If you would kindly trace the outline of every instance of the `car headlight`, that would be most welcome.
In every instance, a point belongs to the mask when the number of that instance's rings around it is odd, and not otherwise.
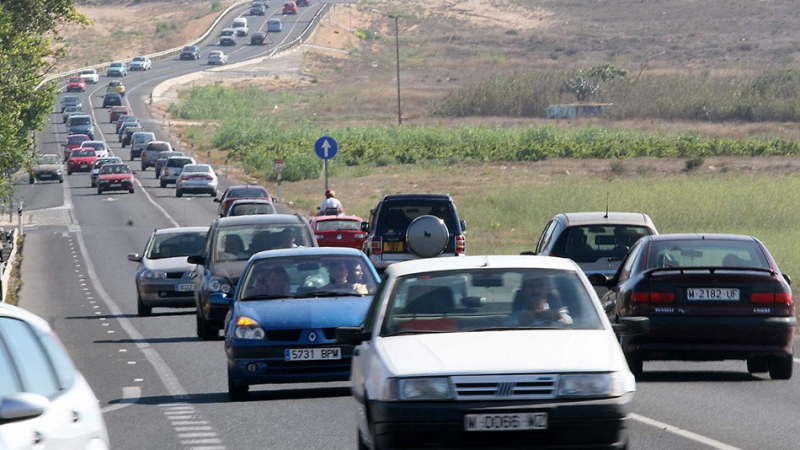
[[[615,373],[605,373],[603,374],[585,374],[565,375],[561,376],[558,395],[561,397],[612,397],[623,395],[623,384],[619,375]]]
[[[155,270],[145,270],[140,273],[140,278],[159,279],[163,279],[167,278],[167,273],[163,271]]]
[[[234,333],[235,337],[239,339],[264,339],[266,335],[262,327],[254,320],[248,317],[242,316],[237,321]]]
[[[232,287],[230,283],[223,279],[212,279],[208,285],[208,289],[212,292],[221,292],[225,294],[232,292]]]
[[[437,377],[439,378],[420,378],[400,379],[398,382],[398,396],[399,400],[444,400],[454,398],[451,383],[449,378]]]

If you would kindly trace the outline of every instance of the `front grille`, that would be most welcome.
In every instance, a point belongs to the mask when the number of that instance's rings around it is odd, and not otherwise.
[[[297,341],[300,337],[302,330],[267,330],[265,339],[272,341]]]
[[[474,376],[464,376],[452,377],[455,387],[458,400],[534,400],[554,398],[558,379],[557,375],[546,374],[542,375]]]
[[[167,272],[167,278],[170,279],[179,279],[183,277],[185,273],[186,272]]]

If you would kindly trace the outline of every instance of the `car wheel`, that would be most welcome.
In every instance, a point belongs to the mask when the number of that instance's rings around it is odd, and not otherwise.
[[[155,171],[155,178],[158,179],[160,178],[160,171],[156,166]]]
[[[162,188],[166,188],[167,186],[167,184],[162,178],[160,182],[160,187]]]
[[[769,368],[769,361],[765,358],[747,358],[747,369],[749,373],[764,373],[768,372]]]
[[[236,385],[234,381],[231,376],[230,369],[228,372],[228,396],[231,401],[245,401],[248,397],[249,389],[249,385]]]
[[[634,354],[625,354],[629,368],[633,375],[638,378],[643,375],[643,360],[641,356]]]
[[[182,191],[176,189],[176,197],[182,197]]]
[[[768,361],[770,377],[774,380],[787,380],[791,378],[794,363],[792,355],[773,357]]]
[[[357,432],[357,440],[358,450],[369,450],[369,448],[364,441],[363,436],[363,435],[360,429],[358,429]]]
[[[135,188],[131,188],[129,191],[129,193],[133,194],[135,192],[134,189]]]
[[[59,178],[59,183],[63,183],[64,181],[63,176]]]
[[[198,337],[202,340],[212,340],[218,338],[218,333],[216,329],[211,325],[210,325],[206,319],[202,317],[202,313],[198,310],[197,317],[197,333]]]
[[[29,178],[29,184],[34,184],[35,180],[36,179],[32,176],[30,177]]]
[[[68,171],[67,174],[70,175],[72,174],[72,171]]]
[[[91,186],[92,188],[96,188],[97,187],[96,182],[92,181]]]
[[[138,316],[143,317],[150,316],[152,313],[152,307],[145,306],[142,301],[141,297],[137,294],[137,310]]]
[[[97,194],[100,195],[102,194],[102,191],[99,187],[97,190]]]

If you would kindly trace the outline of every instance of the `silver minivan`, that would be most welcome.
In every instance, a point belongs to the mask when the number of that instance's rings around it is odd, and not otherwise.
[[[147,144],[151,141],[156,140],[154,133],[150,132],[138,131],[131,136],[131,160],[133,160],[137,157],[141,157],[143,151]]]
[[[155,167],[155,161],[159,153],[166,151],[173,151],[170,142],[154,140],[147,143],[141,155],[141,170],[143,171],[150,167]]]

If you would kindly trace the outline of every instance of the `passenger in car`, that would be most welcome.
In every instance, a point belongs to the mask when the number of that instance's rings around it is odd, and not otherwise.
[[[574,323],[565,308],[559,309],[550,309],[548,302],[548,295],[552,289],[548,278],[544,277],[532,278],[523,280],[520,290],[520,296],[523,300],[523,307],[511,313],[503,322],[503,326],[518,326],[541,325],[556,323],[567,324]]]
[[[287,228],[281,231],[281,239],[282,243],[281,248],[297,248],[295,233],[292,228]]]
[[[249,259],[249,254],[245,252],[244,244],[242,239],[239,235],[233,234],[224,236],[223,250],[219,256],[219,260],[228,260]]]
[[[291,288],[289,275],[283,267],[275,266],[258,275],[254,284],[248,291],[246,297],[250,297],[264,295],[280,297],[289,295]]]
[[[329,283],[321,288],[321,290],[329,290],[351,292],[366,295],[367,291],[366,286],[362,284],[356,285],[349,280],[349,270],[346,262],[342,260],[335,260],[328,265]]]

